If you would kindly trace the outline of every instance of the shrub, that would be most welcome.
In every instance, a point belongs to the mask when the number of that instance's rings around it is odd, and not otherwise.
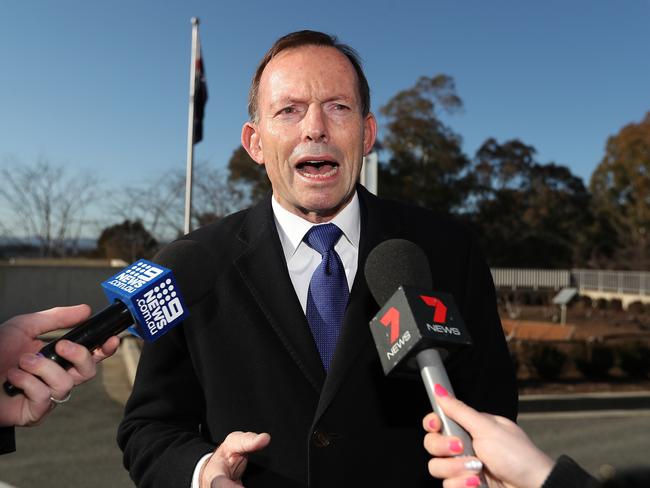
[[[587,296],[578,296],[577,298],[571,301],[569,305],[574,307],[579,310],[587,310],[593,308],[592,299]]]
[[[608,309],[614,311],[622,311],[623,309],[622,302],[620,299],[616,298],[615,299],[611,299],[608,303]]]
[[[637,342],[622,347],[618,353],[619,363],[622,370],[629,376],[633,378],[645,378],[650,372],[650,348],[644,344],[639,342]]]
[[[606,299],[602,298],[598,298],[595,302],[595,308],[597,308],[599,310],[606,310],[608,307],[608,302]]]
[[[582,344],[577,348],[574,360],[576,367],[586,378],[601,379],[607,377],[609,371],[614,365],[615,356],[612,348],[602,344]]]
[[[645,305],[643,302],[639,301],[634,301],[629,304],[627,308],[627,312],[631,314],[638,315],[643,315],[645,312]]]
[[[531,367],[541,379],[551,380],[559,377],[563,370],[566,362],[567,355],[554,346],[545,344],[536,344],[531,347],[530,362]]]

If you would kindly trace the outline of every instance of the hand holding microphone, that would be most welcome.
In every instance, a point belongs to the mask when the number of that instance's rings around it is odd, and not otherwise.
[[[373,249],[367,259],[364,271],[369,288],[375,299],[383,307],[369,325],[371,330],[385,375],[407,373],[419,370],[432,406],[441,422],[443,434],[457,439],[455,456],[473,456],[472,441],[468,433],[441,410],[437,404],[435,390],[437,384],[450,392],[454,392],[442,360],[449,350],[471,346],[471,340],[451,295],[431,292],[432,283],[428,259],[422,250],[412,242],[399,239],[384,241]],[[486,487],[485,481],[482,476],[474,486]]]
[[[450,450],[450,438],[439,433],[440,420],[434,412],[424,417],[423,426],[428,433],[425,437],[424,444],[427,451],[435,457],[429,461],[429,472],[434,476],[445,480],[445,486],[474,486],[476,474],[483,464],[486,469],[488,485],[492,487],[511,488],[540,488],[554,467],[553,461],[532,443],[523,430],[509,419],[502,417],[479,412],[450,395],[443,389],[437,388],[436,399],[439,408],[461,425],[471,434],[478,459],[470,458],[461,459],[455,458]]]
[[[0,343],[2,347],[0,358],[0,381],[6,379],[24,391],[24,396],[12,397],[0,393],[0,426],[28,426],[37,424],[48,414],[54,404],[68,398],[71,388],[93,378],[96,373],[96,363],[112,355],[119,345],[119,339],[115,336],[110,338],[92,353],[83,347],[67,341],[58,344],[57,350],[73,367],[67,371],[44,357],[35,354],[44,345],[37,337],[47,332],[72,326],[87,318],[91,314],[87,304],[68,307],[59,307],[14,317],[0,325]]]
[[[207,258],[207,251],[199,244],[193,241],[181,240],[166,246],[154,259],[156,263],[143,260],[138,261],[107,280],[102,285],[112,304],[75,327],[62,337],[51,342],[40,350],[41,355],[55,362],[65,369],[71,368],[72,364],[57,352],[57,344],[64,339],[83,346],[92,352],[106,342],[108,338],[116,335],[135,324],[135,333],[149,342],[153,342],[184,320],[186,316],[186,308],[180,291],[181,287],[190,304],[203,297],[214,282],[215,269],[206,269],[206,265],[213,261]],[[21,389],[6,381],[3,386],[6,393],[11,397],[23,392]],[[188,270],[202,269],[204,273],[197,277]]]

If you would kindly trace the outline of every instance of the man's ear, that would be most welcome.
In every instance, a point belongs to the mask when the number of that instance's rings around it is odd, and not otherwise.
[[[374,114],[370,113],[365,117],[364,124],[363,147],[363,151],[364,156],[370,153],[374,145],[376,139],[377,133],[377,123]]]
[[[241,141],[242,145],[253,160],[259,164],[263,165],[264,161],[262,147],[259,133],[255,125],[251,122],[246,122],[243,126],[241,136]]]

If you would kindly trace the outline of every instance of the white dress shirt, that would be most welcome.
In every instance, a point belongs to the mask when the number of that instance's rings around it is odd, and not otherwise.
[[[290,212],[281,206],[273,195],[271,202],[276,226],[283,250],[292,284],[302,307],[303,313],[306,313],[306,308],[309,285],[313,273],[322,260],[322,256],[304,242],[303,238],[312,226],[321,224],[314,224]],[[357,272],[360,235],[360,210],[358,197],[356,191],[352,199],[329,223],[336,224],[344,233],[334,247],[341,259],[345,271],[349,290],[351,288]],[[213,453],[209,453],[200,459],[195,468],[192,479],[192,488],[199,488],[199,474],[202,466]]]
[[[303,241],[305,234],[315,225],[283,208],[273,197],[272,206],[276,225],[284,253],[290,277],[295,291],[298,297],[304,313],[306,313],[306,307],[309,285],[313,273],[322,261],[322,256]],[[343,234],[335,246],[335,250],[340,257],[345,270],[349,291],[351,288],[358,268],[358,252],[360,236],[360,214],[358,197],[356,191],[352,199],[329,223],[333,223],[342,230]]]

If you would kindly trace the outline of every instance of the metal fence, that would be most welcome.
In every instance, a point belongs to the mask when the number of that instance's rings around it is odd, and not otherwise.
[[[491,268],[492,275],[496,288],[525,289],[550,289],[557,290],[567,287],[575,287],[581,290],[598,291],[623,294],[650,295],[650,272],[638,271],[616,271],[577,269],[567,270],[525,269],[508,268]]]
[[[641,295],[650,295],[650,272],[634,271],[613,271],[595,270],[575,269],[571,271],[572,278],[575,284],[579,289],[617,293]]]
[[[518,289],[520,288],[538,290],[536,289],[549,289],[558,290],[571,285],[571,273],[567,270],[524,269],[512,268],[491,268],[493,280],[497,288],[505,288]]]

